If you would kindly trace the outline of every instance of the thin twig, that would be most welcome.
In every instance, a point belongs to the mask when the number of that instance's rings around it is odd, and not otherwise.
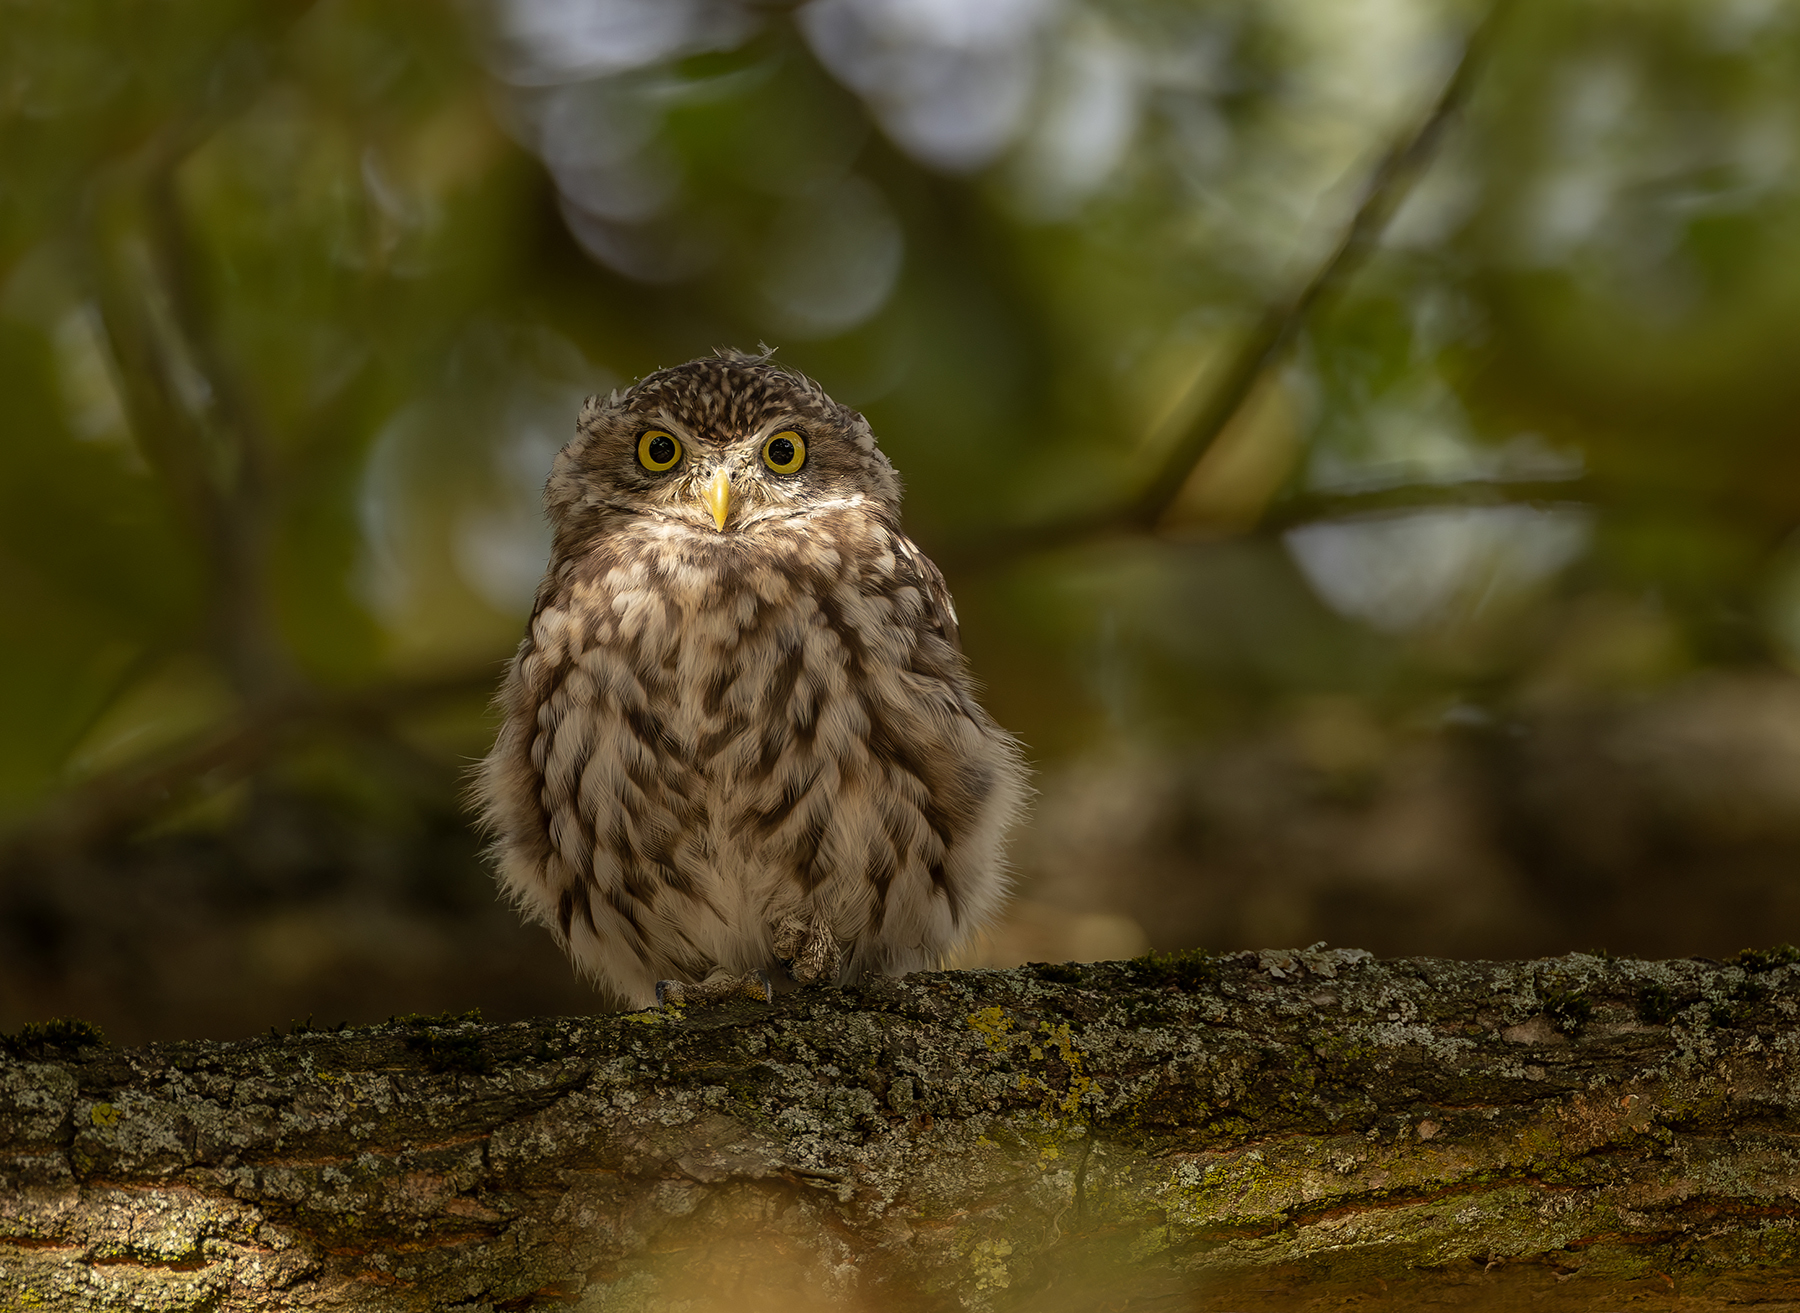
[[[1222,375],[1210,375],[1194,385],[1204,392],[1193,419],[1131,502],[1053,523],[1026,527],[974,546],[944,553],[957,564],[968,565],[1099,538],[1154,532],[1174,504],[1198,464],[1240,410],[1266,372],[1284,356],[1324,297],[1340,289],[1376,247],[1384,230],[1437,149],[1449,125],[1469,97],[1512,0],[1495,0],[1466,40],[1459,61],[1430,109],[1390,147],[1370,176],[1362,200],[1332,251],[1297,290],[1268,306],[1240,343]]]
[[[180,158],[167,158],[151,174],[145,187],[145,229],[152,254],[150,277],[157,279],[168,308],[169,330],[206,382],[206,403],[196,419],[212,458],[215,492],[208,507],[215,519],[212,537],[215,544],[212,644],[238,693],[251,698],[266,697],[297,678],[276,629],[267,592],[267,557],[273,511],[268,498],[271,445],[263,422],[202,303],[197,251],[191,224],[176,187]]]
[[[141,177],[146,168],[156,168],[156,157],[181,148],[173,140],[187,135],[166,128],[137,155],[97,170],[82,203],[78,245],[87,281],[112,353],[117,360],[127,422],[169,503],[177,525],[186,533],[210,570],[223,549],[216,539],[218,487],[205,454],[205,437],[199,430],[197,416],[183,398],[183,362],[170,356],[171,344],[156,329],[155,288],[145,285],[147,256],[136,238],[132,202],[141,198]]]
[[[1341,288],[1374,250],[1391,219],[1431,159],[1451,120],[1467,100],[1508,0],[1495,0],[1479,25],[1470,34],[1456,67],[1429,111],[1410,132],[1392,145],[1370,177],[1363,199],[1335,248],[1295,295],[1270,307],[1241,345],[1219,384],[1210,385],[1204,406],[1125,515],[1125,522],[1145,531],[1154,528],[1173,505],[1196,465],[1243,405],[1262,376],[1280,358],[1302,330],[1315,306],[1328,292]]]
[[[210,605],[210,646],[242,696],[260,700],[289,679],[264,592],[264,542],[268,519],[261,462],[267,444],[200,311],[189,225],[174,181],[181,164],[263,92],[276,65],[275,52],[312,6],[309,0],[281,0],[259,8],[252,23],[235,34],[196,94],[146,138],[91,174],[82,197],[74,242],[106,337],[120,368],[122,399],[133,435],[205,569]]]
[[[65,792],[0,841],[0,867],[96,845],[133,829],[151,816],[189,799],[199,788],[217,789],[246,776],[279,750],[309,739],[388,732],[394,718],[445,702],[489,694],[497,682],[497,671],[487,669],[436,680],[404,681],[335,694],[302,691],[279,693],[251,706],[233,718],[145,762],[137,762],[99,776]]]
[[[1594,488],[1587,478],[1537,480],[1472,480],[1452,483],[1412,484],[1355,491],[1303,493],[1284,500],[1263,517],[1258,526],[1264,533],[1279,533],[1305,524],[1421,509],[1458,509],[1521,505],[1541,508],[1591,503]]]

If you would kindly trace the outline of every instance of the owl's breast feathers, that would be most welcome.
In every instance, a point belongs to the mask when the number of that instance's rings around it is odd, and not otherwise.
[[[957,620],[941,575],[889,518],[863,508],[817,512],[714,535],[647,517],[627,517],[585,549],[552,561],[527,638],[500,694],[506,722],[478,783],[509,893],[558,934],[601,985],[642,1007],[660,978],[754,969],[769,962],[771,927],[788,915],[826,916],[847,952],[846,976],[924,968],[993,916],[1006,890],[999,846],[1026,793],[1016,745],[976,704],[959,649]]]

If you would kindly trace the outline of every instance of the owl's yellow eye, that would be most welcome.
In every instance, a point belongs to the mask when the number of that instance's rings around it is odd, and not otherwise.
[[[642,434],[639,440],[637,451],[639,461],[645,469],[655,472],[664,471],[674,466],[680,458],[682,450],[679,441],[670,433],[660,430],[649,430]]]
[[[788,474],[798,471],[804,464],[806,457],[805,443],[800,433],[788,429],[773,435],[765,444],[763,451],[764,463],[774,472]]]

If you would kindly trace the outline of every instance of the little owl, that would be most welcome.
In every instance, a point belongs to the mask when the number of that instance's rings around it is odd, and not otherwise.
[[[978,706],[959,646],[957,619],[941,574],[900,530],[901,483],[861,415],[832,401],[815,382],[762,356],[724,352],[650,375],[626,391],[585,402],[574,439],[558,454],[545,491],[554,544],[528,631],[499,694],[505,720],[476,785],[507,892],[603,990],[627,1007],[770,993],[772,978],[827,984],[930,967],[994,916],[1007,890],[1000,846],[1027,792],[1017,744]]]

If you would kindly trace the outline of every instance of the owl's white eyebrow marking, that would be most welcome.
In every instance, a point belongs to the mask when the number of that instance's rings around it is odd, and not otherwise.
[[[753,440],[761,440],[770,434],[784,429],[801,427],[801,420],[789,413],[783,413],[774,418],[766,420],[753,433]]]
[[[661,407],[652,418],[670,429],[679,438],[689,441],[695,441],[693,431],[681,421],[675,418],[667,407]]]

